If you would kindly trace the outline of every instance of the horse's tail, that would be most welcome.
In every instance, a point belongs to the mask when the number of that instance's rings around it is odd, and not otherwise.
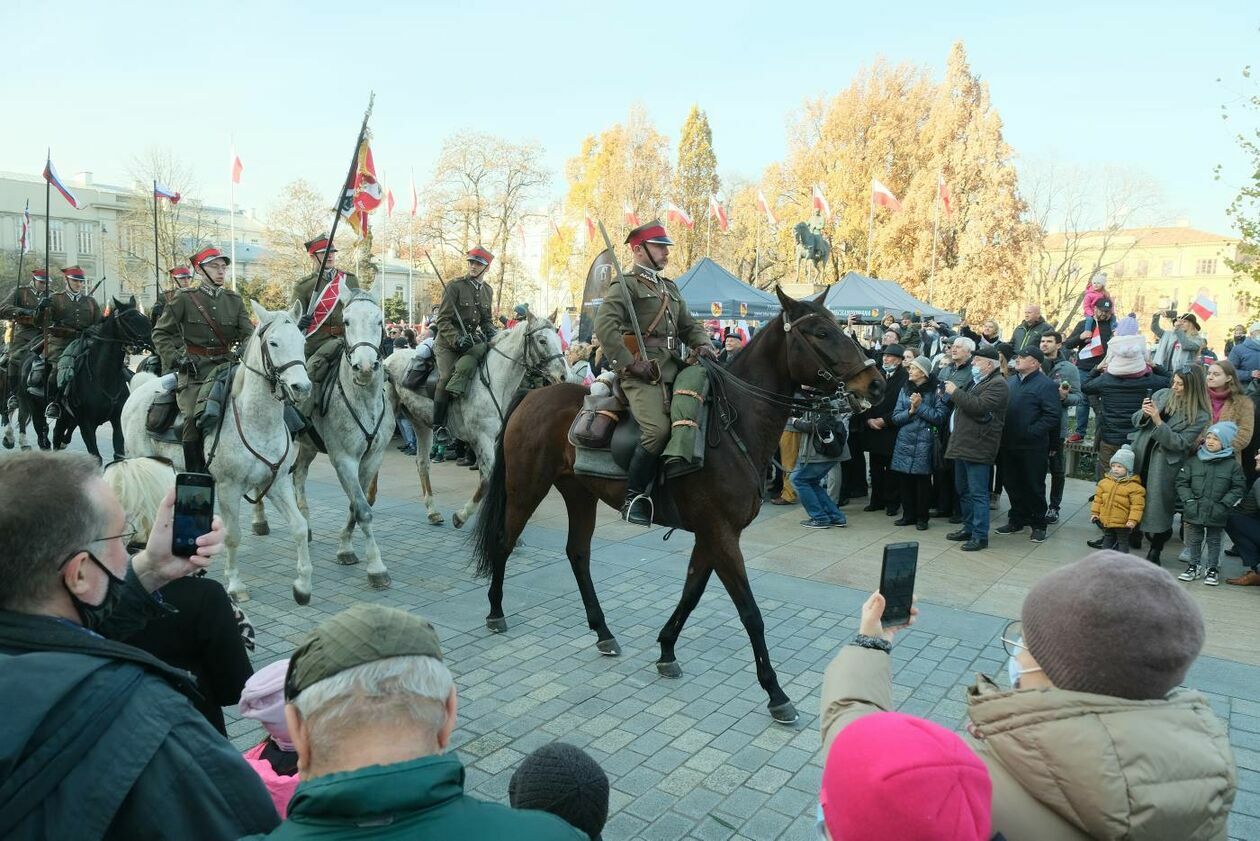
[[[504,453],[504,435],[511,416],[523,398],[531,392],[522,390],[517,393],[506,410],[503,423],[495,443],[494,466],[483,495],[472,534],[475,575],[480,578],[490,577],[496,565],[505,562],[513,547],[508,542],[505,535],[507,503],[506,461]]]
[[[146,371],[141,371],[134,374],[129,384],[129,388],[131,392],[135,392],[140,387],[157,378],[153,373]]]

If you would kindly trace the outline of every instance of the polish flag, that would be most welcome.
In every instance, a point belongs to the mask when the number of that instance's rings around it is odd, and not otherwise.
[[[623,202],[624,224],[631,228],[640,226],[642,224],[638,215],[633,209],[629,201]]]
[[[1103,341],[1098,327],[1095,326],[1090,342],[1079,351],[1079,357],[1083,359],[1088,359],[1100,356],[1104,353]]]
[[[597,231],[596,224],[588,211],[585,214],[585,224],[587,232],[588,240],[592,241],[595,239]]]
[[[873,204],[885,207],[895,212],[901,210],[901,204],[889,188],[876,179],[872,179],[871,186]]]
[[[233,149],[232,153],[231,172],[231,179],[233,183],[239,184],[241,179],[241,175],[243,171],[243,164],[238,154]]]
[[[395,200],[391,189],[386,189],[386,199],[387,217],[392,217],[392,213],[395,206]]]
[[[828,202],[824,195],[820,184],[815,184],[812,189],[812,193],[813,207],[820,212],[826,221],[830,222],[832,217],[832,213]]]
[[[729,218],[727,212],[717,193],[710,195],[709,202],[709,215],[715,220],[722,231],[727,231],[729,227]]]
[[[411,187],[411,209],[410,214],[413,218],[416,217],[418,209],[418,196],[414,181],[414,176],[412,176],[410,187]]]
[[[27,199],[24,210],[21,224],[20,245],[20,253],[24,254],[29,253],[32,249],[32,243],[33,231],[29,209],[30,200]]]
[[[680,207],[671,201],[667,201],[665,207],[667,220],[671,222],[676,222],[683,225],[689,229],[694,228],[694,220]]]
[[[771,227],[777,225],[777,219],[770,205],[763,192],[759,190],[757,194],[757,204],[759,209],[765,214],[768,223]]]
[[[1200,293],[1190,305],[1189,310],[1201,321],[1206,321],[1216,314],[1217,310],[1217,303],[1204,294]]]
[[[952,197],[948,187],[945,182],[942,174],[938,176],[938,196],[944,209],[946,216],[952,215]]]
[[[744,344],[748,342],[750,337],[749,332],[749,325],[747,320],[740,319],[736,322],[735,329],[740,336]]]

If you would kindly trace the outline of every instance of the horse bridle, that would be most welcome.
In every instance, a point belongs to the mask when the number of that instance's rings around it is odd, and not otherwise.
[[[528,330],[525,334],[523,347],[520,361],[510,356],[491,344],[490,350],[512,361],[519,361],[527,372],[541,375],[545,373],[546,367],[551,361],[564,358],[562,353],[551,354],[537,359],[533,362],[530,361],[531,351],[533,344],[531,338],[535,335],[542,332],[554,331],[555,327],[548,324]]]
[[[305,364],[305,358],[295,359],[278,366],[272,361],[265,338],[267,331],[277,322],[273,320],[264,325],[254,334],[253,339],[260,345],[260,355],[262,362],[262,371],[254,368],[248,364],[248,346],[245,353],[241,354],[240,363],[248,370],[263,378],[268,384],[272,398],[280,401],[291,400],[290,396],[285,393],[286,388],[280,378],[285,371],[292,367]]]
[[[859,365],[837,373],[832,373],[831,367],[814,345],[802,336],[801,343],[819,367],[816,373],[820,380],[836,385],[838,394],[847,394],[846,381],[867,369],[875,366],[874,360],[866,359]],[[816,312],[810,312],[793,321],[789,320],[786,312],[783,313],[784,330],[788,335],[789,339],[793,338],[792,329],[802,322],[812,318],[826,318],[824,314]]]
[[[349,399],[342,382],[340,365],[335,376],[338,391],[346,405],[349,414],[364,435],[368,450],[373,446],[374,441],[380,430],[385,412],[385,397],[382,393],[381,409],[376,420],[374,428],[369,430],[356,413]],[[374,350],[378,361],[383,358],[383,348],[381,342],[361,341],[349,346],[343,338],[342,342],[343,354],[347,362],[352,365],[351,356],[355,350],[361,347],[366,347]]]

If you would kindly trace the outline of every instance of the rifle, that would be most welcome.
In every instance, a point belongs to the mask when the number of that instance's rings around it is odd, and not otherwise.
[[[615,255],[615,251],[602,222],[598,221],[598,226],[617,277],[623,279],[620,285],[623,292],[624,302],[627,307],[631,324],[637,341],[637,355],[641,360],[648,361],[655,367],[655,363],[647,359],[646,352],[646,346],[628,286],[624,280],[625,276]],[[656,379],[660,380],[659,368]]]
[[[445,290],[446,286],[445,282],[441,275],[441,274],[428,251],[426,249],[425,255],[429,262],[443,289]]]
[[[103,284],[106,278],[104,275],[102,278],[96,282],[92,288],[86,293],[86,297],[94,297],[95,293],[99,287]]]

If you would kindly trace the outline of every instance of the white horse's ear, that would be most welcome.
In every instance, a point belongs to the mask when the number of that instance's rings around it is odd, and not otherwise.
[[[558,306],[555,310],[554,308],[552,312],[547,319],[551,324],[556,324],[559,311]]]
[[[266,320],[271,314],[259,301],[251,299],[251,306],[255,317],[261,322]]]
[[[305,313],[304,309],[300,301],[294,301],[294,302],[288,311],[295,322],[300,320]]]
[[[339,287],[339,302],[344,306],[351,298],[355,291],[346,283],[342,283]]]

